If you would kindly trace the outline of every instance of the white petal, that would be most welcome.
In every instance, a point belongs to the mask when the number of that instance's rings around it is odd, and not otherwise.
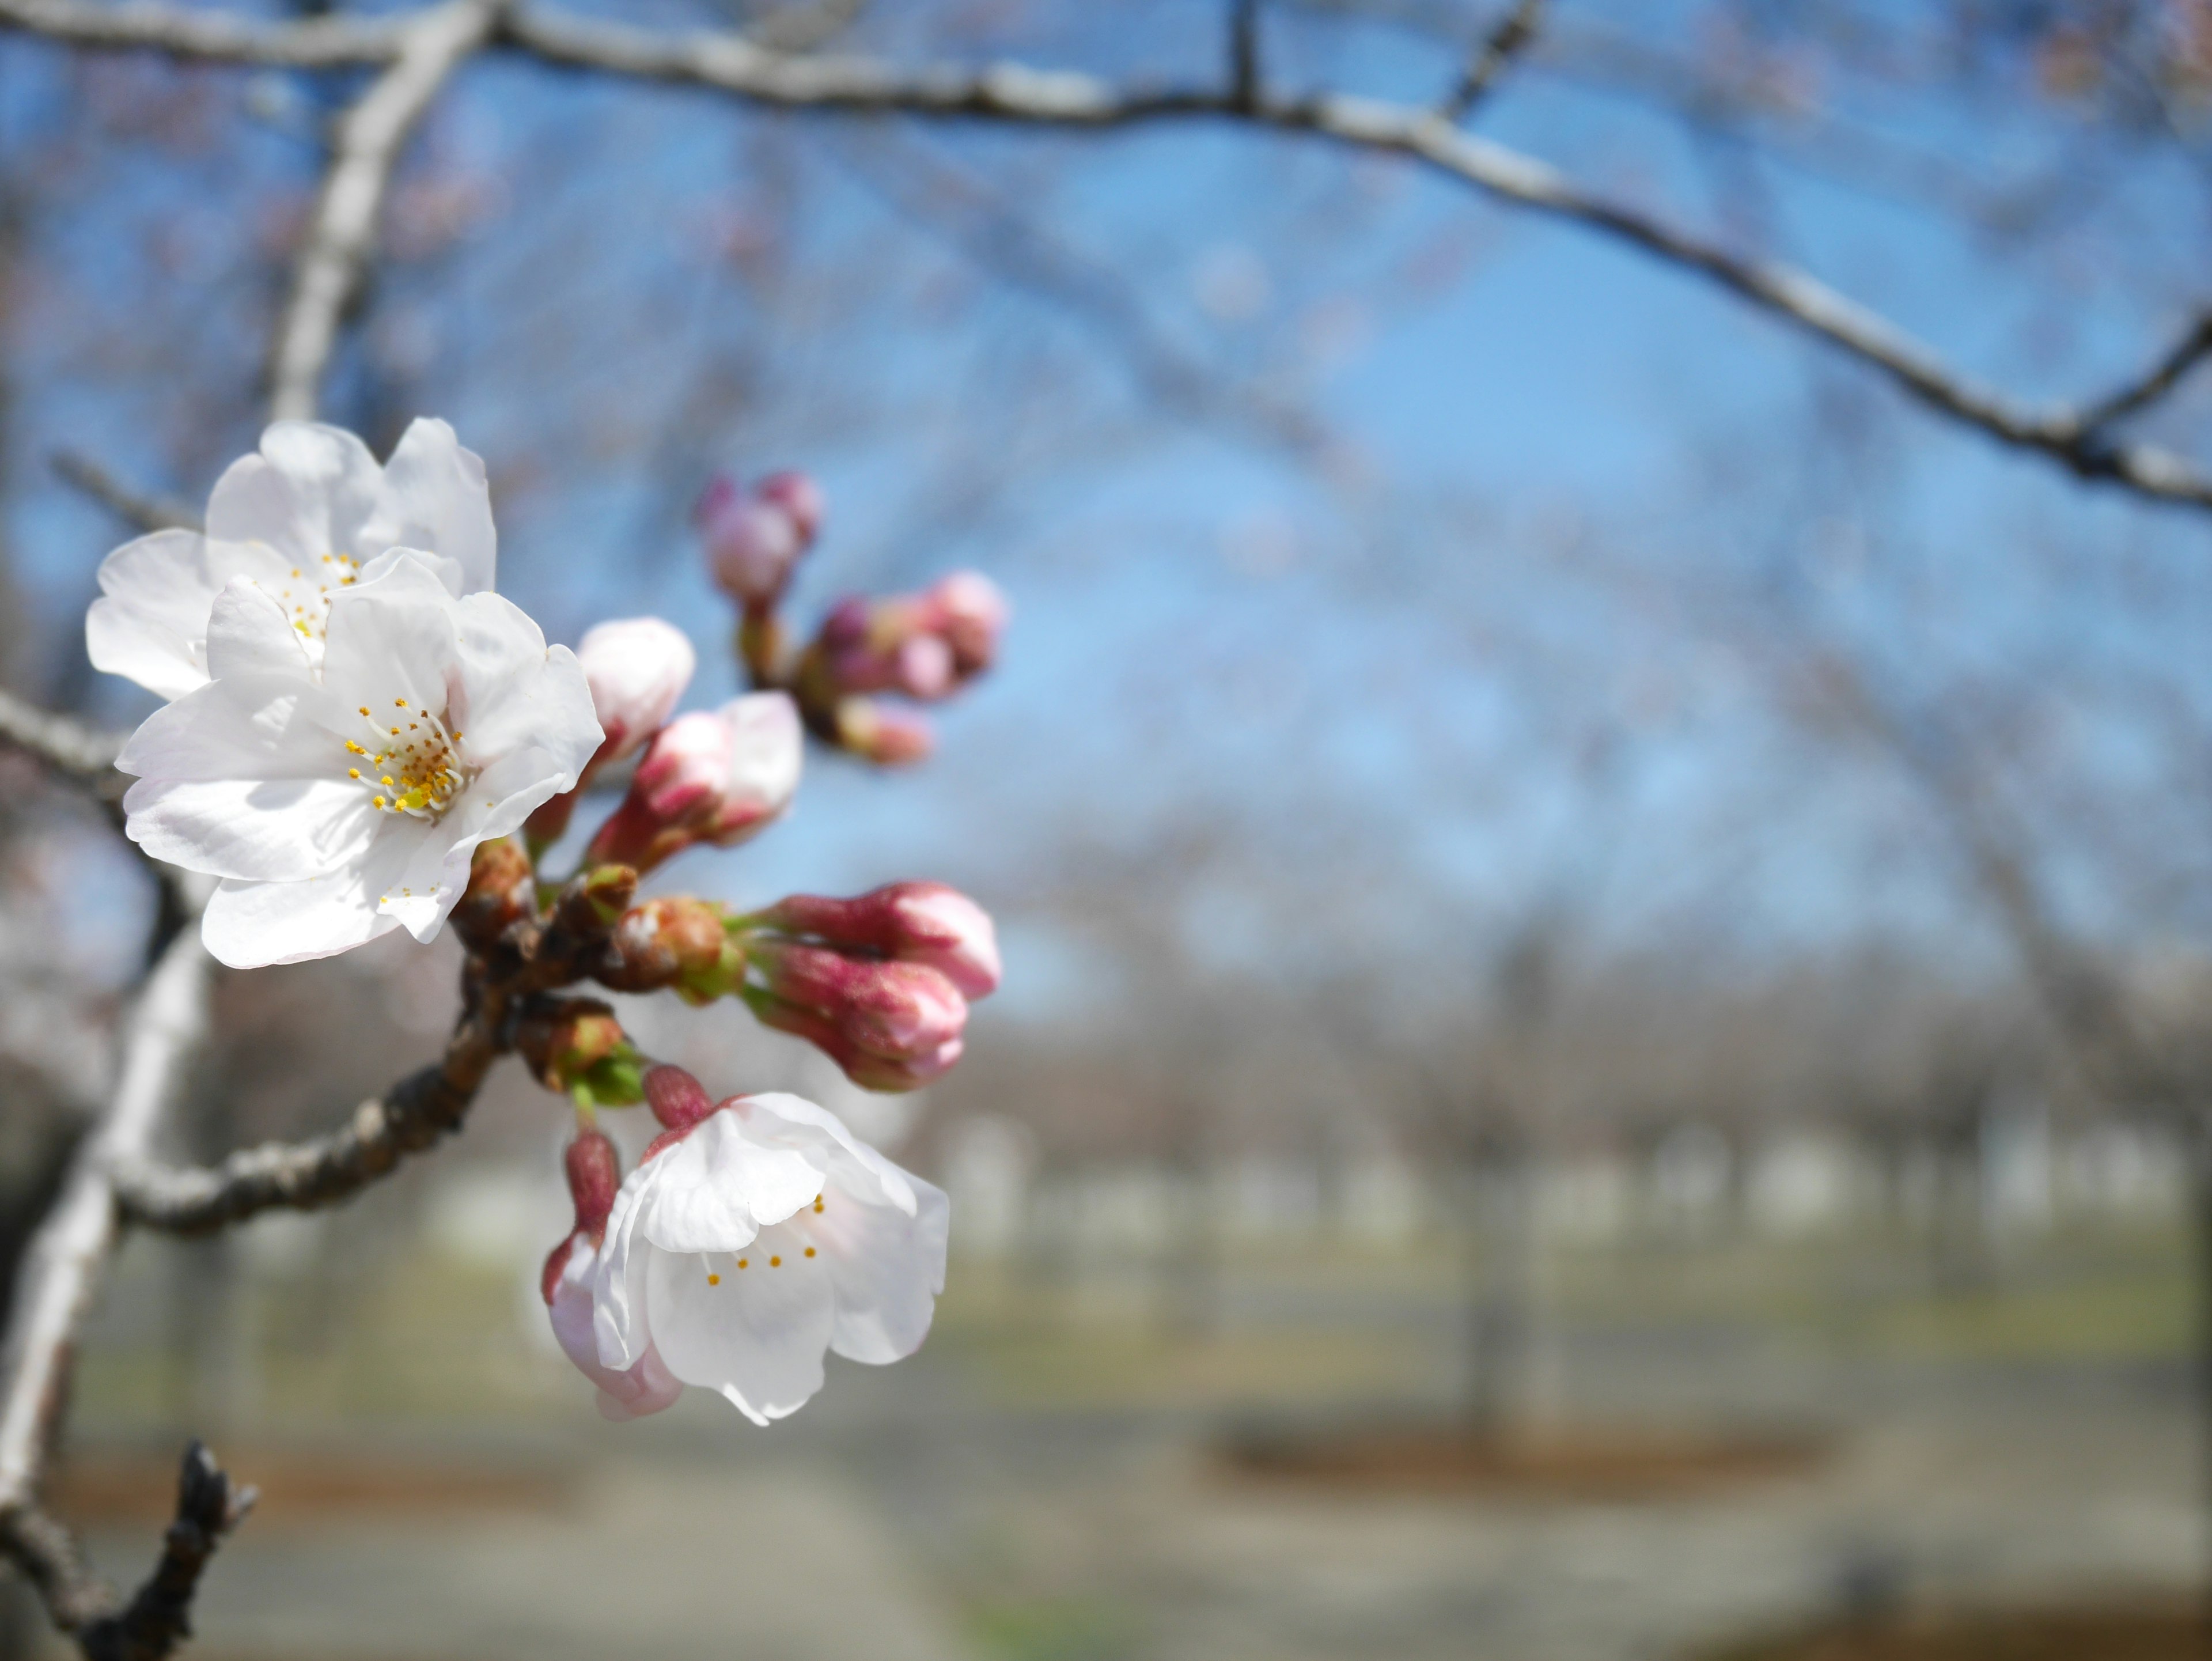
[[[125,794],[127,835],[151,857],[186,869],[228,879],[283,882],[324,875],[362,855],[375,833],[378,816],[360,786],[347,780],[295,779],[142,780]]]
[[[915,1353],[927,1335],[933,1315],[934,1298],[944,1290],[950,1203],[943,1191],[919,1179],[910,1179],[920,1202],[915,1215],[831,1188],[821,1213],[802,1212],[796,1225],[818,1248],[831,1278],[837,1307],[831,1345],[840,1355],[871,1365],[888,1364]]]
[[[773,1143],[818,1150],[823,1165],[865,1193],[913,1217],[918,1207],[917,1189],[927,1187],[870,1146],[856,1138],[835,1114],[809,1100],[787,1092],[766,1092],[741,1098],[736,1110],[756,1138]]]
[[[664,1172],[640,1226],[647,1239],[664,1250],[682,1253],[737,1250],[750,1243],[762,1226],[783,1220],[810,1203],[822,1191],[823,1172],[796,1150],[773,1148],[746,1136],[742,1121],[733,1113],[713,1113],[684,1139],[655,1157]]]
[[[638,1363],[653,1342],[647,1322],[646,1260],[653,1249],[638,1234],[639,1218],[653,1196],[666,1167],[657,1156],[633,1169],[618,1189],[592,1273],[593,1329],[600,1360],[607,1366],[623,1371]]]
[[[359,533],[375,509],[382,485],[381,472],[362,440],[347,431],[319,423],[287,421],[272,423],[262,435],[259,455],[245,457],[224,472],[210,497],[206,524],[210,538],[264,542],[301,567],[327,553],[363,557],[383,551],[358,548]]]
[[[603,1417],[620,1421],[651,1415],[672,1405],[684,1388],[650,1347],[635,1366],[617,1371],[599,1361],[593,1330],[593,1302],[590,1288],[596,1256],[586,1238],[577,1238],[548,1310],[556,1340],[573,1364],[599,1387],[599,1407]]]
[[[405,852],[388,833],[377,838],[362,865],[299,883],[226,881],[220,885],[204,917],[203,939],[215,958],[231,967],[249,968],[335,955],[376,938],[397,926],[395,919],[377,914],[373,897],[382,886],[384,862]]]
[[[131,678],[161,697],[174,698],[205,682],[207,672],[203,646],[210,607],[217,587],[209,571],[204,538],[187,530],[167,530],[136,539],[110,552],[99,569],[101,594],[87,613],[88,654],[95,669]]]
[[[653,1310],[653,1342],[672,1373],[685,1383],[718,1389],[755,1422],[763,1424],[796,1410],[823,1386],[824,1354],[834,1322],[833,1298],[826,1268],[796,1247],[782,1251],[782,1265],[773,1269],[758,1255],[741,1271],[726,1256],[719,1260],[720,1284],[710,1284],[707,1264],[699,1256],[652,1250],[647,1262],[647,1294]],[[770,1244],[765,1236],[755,1250],[766,1252]]]
[[[219,678],[263,672],[286,673],[304,679],[309,672],[310,661],[302,633],[289,618],[279,601],[249,577],[234,578],[216,598],[204,623],[206,636],[205,660],[210,675]]]
[[[570,788],[604,738],[581,666],[567,647],[547,648],[541,630],[528,616],[501,596],[485,593],[469,596],[458,608],[461,694],[456,702],[455,719],[467,735],[471,755],[495,757],[526,745],[541,748],[557,761],[567,777],[559,788]]]
[[[143,778],[222,780],[343,777],[345,751],[318,718],[325,702],[305,678],[289,675],[258,672],[209,683],[149,715],[127,742],[117,763],[118,769]]]
[[[324,684],[336,700],[371,709],[374,720],[404,727],[393,700],[404,697],[411,706],[444,712],[458,676],[453,600],[433,570],[416,557],[398,560],[374,581],[343,590],[331,605],[323,667]]]
[[[459,445],[452,428],[442,420],[424,418],[412,422],[386,465],[377,509],[360,534],[364,551],[398,545],[427,550],[454,563],[451,590],[458,595],[493,588],[495,576],[496,540],[483,463],[478,456]]]

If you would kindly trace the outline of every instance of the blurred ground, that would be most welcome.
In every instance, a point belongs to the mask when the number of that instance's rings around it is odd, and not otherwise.
[[[1202,1288],[1103,1272],[957,1263],[937,1333],[916,1360],[882,1372],[833,1363],[829,1390],[795,1421],[761,1432],[703,1396],[643,1426],[601,1426],[577,1381],[534,1340],[517,1276],[417,1245],[383,1263],[334,1321],[316,1320],[313,1284],[260,1285],[244,1322],[260,1362],[224,1361],[235,1410],[220,1445],[234,1468],[268,1484],[265,1506],[216,1563],[198,1618],[206,1661],[422,1661],[568,1657],[1193,1661],[1370,1657],[1573,1661],[1669,1657],[1842,1610],[2179,1593],[2208,1552],[2185,1353],[2188,1307],[2179,1232],[2115,1227],[2057,1232],[2000,1253],[1974,1284],[1940,1293],[1912,1242],[1875,1234],[1782,1247],[1709,1243],[1556,1255],[1543,1414],[1554,1427],[1814,1433],[1827,1453],[1785,1474],[1632,1503],[1305,1485],[1238,1475],[1218,1452],[1236,1434],[1419,1422],[1449,1405],[1457,1317],[1443,1245],[1366,1253],[1316,1244],[1230,1253]],[[138,1242],[82,1375],[76,1459],[60,1498],[88,1521],[103,1567],[133,1573],[152,1550],[155,1501],[210,1364],[129,1339],[131,1310],[167,1284],[169,1246]]]

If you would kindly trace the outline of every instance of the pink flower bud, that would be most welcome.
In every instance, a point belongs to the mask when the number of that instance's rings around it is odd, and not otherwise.
[[[710,569],[717,584],[748,609],[769,609],[781,598],[797,562],[815,538],[824,508],[820,489],[805,474],[785,472],[773,475],[749,492],[726,475],[717,475],[702,494],[695,510],[695,521],[704,540]]]
[[[943,973],[967,999],[987,997],[1000,984],[1001,964],[992,919],[975,901],[945,884],[926,881],[893,883],[851,899],[798,894],[743,921],[749,926],[818,941],[836,948],[875,952],[899,961],[925,964]]]
[[[796,790],[803,757],[803,739],[795,707],[781,691],[742,696],[717,711],[688,713],[659,731],[639,764],[626,800],[594,837],[587,863],[618,862],[644,872],[696,842],[728,847],[745,839],[784,812]]]
[[[592,761],[593,767],[625,757],[645,744],[667,718],[690,682],[696,667],[696,651],[685,634],[661,619],[647,617],[602,623],[586,632],[576,649],[605,739]]]
[[[827,948],[761,937],[747,941],[746,952],[759,983],[747,989],[748,1000],[763,1022],[810,1038],[832,1055],[857,1080],[870,1082],[861,1074],[894,1076],[912,1081],[876,1087],[908,1087],[940,1072],[957,1060],[969,1006],[946,975],[927,964],[857,958]]]
[[[826,509],[826,499],[818,484],[808,473],[787,469],[769,475],[759,483],[755,492],[759,497],[782,508],[791,519],[804,545],[810,546],[817,539]]]
[[[936,629],[949,646],[959,680],[963,681],[984,672],[995,661],[1000,640],[1012,610],[1002,592],[988,578],[972,570],[950,573],[926,592],[922,599],[933,611]]]
[[[955,658],[951,646],[942,638],[934,635],[916,635],[901,644],[890,661],[890,684],[897,691],[921,702],[943,698],[952,688],[955,679]]]
[[[925,718],[869,698],[846,697],[837,704],[835,720],[837,740],[843,748],[880,766],[909,765],[927,758],[933,749],[933,732]]]
[[[564,1151],[563,1166],[574,1207],[575,1229],[596,1241],[602,1237],[621,1179],[618,1155],[611,1141],[600,1132],[580,1133]]]
[[[644,1077],[645,1097],[656,1119],[669,1130],[679,1132],[691,1128],[716,1109],[701,1082],[686,1070],[669,1064],[659,1064],[647,1070]]]

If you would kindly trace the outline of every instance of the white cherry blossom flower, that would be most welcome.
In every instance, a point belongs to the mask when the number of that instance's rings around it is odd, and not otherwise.
[[[118,767],[138,777],[125,798],[127,834],[157,860],[223,879],[204,916],[204,936],[215,957],[236,967],[331,956],[400,927],[428,941],[465,889],[475,846],[514,831],[533,807],[574,784],[602,738],[581,669],[566,647],[548,648],[537,624],[506,599],[483,592],[456,599],[431,561],[402,551],[378,575],[331,597],[322,651],[314,654],[279,599],[247,578],[234,579],[216,599],[207,633],[208,683],[151,715],[126,745]]]
[[[686,1130],[673,1132],[623,1183],[592,1279],[599,1360],[606,1369],[623,1373],[656,1350],[672,1375],[687,1384],[718,1390],[758,1425],[793,1414],[823,1386],[825,1350],[865,1363],[889,1364],[915,1352],[926,1336],[944,1281],[949,1211],[945,1195],[857,1141],[830,1111],[793,1095],[772,1093],[730,1100]]]
[[[219,479],[209,501],[205,534],[174,528],[140,538],[110,553],[98,573],[102,594],[87,615],[87,648],[94,667],[131,678],[167,699],[179,697],[208,682],[208,626],[216,596],[234,580],[246,580],[275,602],[299,636],[309,664],[319,661],[332,597],[381,573],[392,550],[404,547],[427,557],[455,597],[494,587],[496,545],[483,465],[442,420],[414,421],[381,468],[359,438],[336,427],[293,421],[275,423],[263,433],[258,453],[234,463]]]

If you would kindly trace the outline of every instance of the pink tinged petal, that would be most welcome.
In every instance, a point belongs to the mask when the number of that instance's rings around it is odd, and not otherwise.
[[[263,541],[301,566],[327,553],[368,556],[383,550],[359,548],[359,532],[374,511],[382,484],[381,471],[364,444],[352,434],[323,424],[287,421],[274,423],[263,432],[259,455],[245,457],[225,472],[210,498],[207,533],[216,540]]]
[[[617,1195],[592,1276],[594,1340],[603,1365],[625,1371],[642,1359],[653,1342],[647,1322],[645,1262],[653,1249],[638,1232],[641,1217],[653,1198],[665,1168],[657,1159],[647,1159],[629,1174]]]
[[[599,1388],[599,1407],[602,1416],[618,1422],[665,1410],[680,1396],[683,1387],[649,1345],[638,1362],[626,1369],[610,1368],[599,1360],[593,1330],[593,1302],[591,1289],[595,1256],[586,1239],[578,1238],[549,1305],[549,1317],[556,1341],[571,1362]]]
[[[746,1253],[748,1268],[738,1270],[732,1256],[651,1251],[647,1275],[655,1346],[672,1375],[686,1383],[719,1390],[754,1422],[763,1425],[797,1410],[823,1384],[823,1358],[835,1327],[835,1302],[827,1268],[820,1258],[805,1258],[802,1236],[787,1226],[760,1238]]]
[[[687,636],[660,618],[647,617],[602,623],[586,633],[576,651],[605,740],[599,760],[614,760],[634,751],[663,725],[690,682],[696,669],[696,651]]]
[[[887,1365],[918,1350],[931,1327],[935,1298],[944,1287],[949,1224],[949,1201],[941,1189],[911,1177],[908,1178],[918,1204],[913,1214],[838,1185],[831,1187],[820,1213],[803,1213],[799,1224],[829,1268],[837,1307],[831,1347],[842,1356],[871,1365]]]
[[[452,591],[458,595],[492,589],[495,578],[496,538],[483,461],[459,443],[451,426],[441,419],[421,418],[411,423],[385,465],[374,509],[357,534],[363,556],[396,546],[428,550],[454,563]]]
[[[206,659],[210,674],[216,678],[256,673],[287,674],[305,680],[311,668],[305,636],[276,597],[249,577],[234,578],[215,599],[206,622]]]
[[[407,855],[404,840],[386,830],[372,844],[362,864],[302,882],[223,881],[210,902],[203,922],[203,940],[217,960],[238,969],[334,956],[384,934],[397,926],[398,919],[377,914],[374,898]]]
[[[691,1253],[738,1250],[750,1244],[763,1226],[787,1220],[822,1192],[823,1171],[794,1149],[770,1147],[747,1136],[742,1119],[732,1113],[716,1113],[647,1162],[663,1171],[641,1224],[647,1240],[665,1252]]]

